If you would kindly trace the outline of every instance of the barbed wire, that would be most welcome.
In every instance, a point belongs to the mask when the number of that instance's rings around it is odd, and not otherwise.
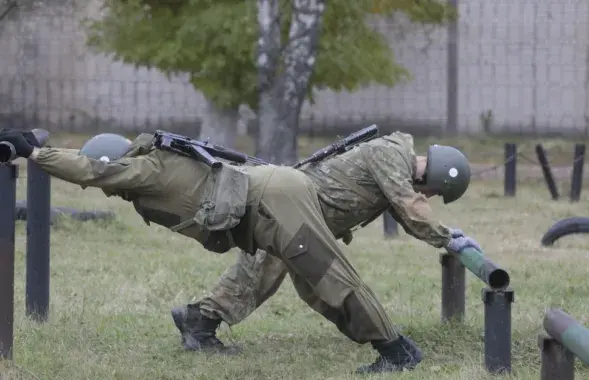
[[[531,148],[531,144],[524,144],[524,149],[515,154],[511,155],[500,163],[480,170],[476,171],[471,174],[471,177],[475,178],[483,174],[494,171],[504,167],[518,157],[530,164],[538,166],[544,169],[544,168],[551,169],[550,165],[544,165],[535,158],[531,158],[528,156],[526,151]],[[574,158],[569,166],[574,166],[577,162],[585,160],[585,152],[578,157]],[[535,151],[539,144],[535,144],[534,149]]]

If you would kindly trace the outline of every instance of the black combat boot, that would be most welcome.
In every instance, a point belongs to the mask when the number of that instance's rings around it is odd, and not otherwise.
[[[222,321],[221,319],[212,319],[205,316],[200,312],[199,303],[195,304],[189,304],[185,306],[173,308],[171,312],[174,322],[181,334],[181,341],[184,348],[188,350],[220,353],[229,354],[235,354],[239,351],[237,347],[226,347],[216,336],[216,330]]]
[[[405,370],[413,370],[417,364],[422,361],[422,353],[414,341],[401,335],[398,339],[389,342],[373,341],[372,346],[378,351],[380,355],[373,364],[359,367],[356,371],[356,374],[364,374],[388,372],[397,372]]]

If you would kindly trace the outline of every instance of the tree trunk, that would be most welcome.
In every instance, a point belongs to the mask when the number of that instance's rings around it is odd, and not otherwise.
[[[209,140],[211,143],[229,148],[233,148],[237,131],[237,125],[239,118],[238,109],[221,110],[214,105],[211,101],[206,100],[202,116],[202,122],[199,139],[203,141]]]
[[[293,13],[288,42],[283,50],[283,72],[277,77],[277,64],[281,56],[279,23],[272,20],[278,20],[278,13],[272,13],[273,8],[266,5],[273,0],[258,0],[261,36],[259,42],[260,50],[258,60],[258,67],[260,71],[260,88],[259,121],[257,155],[261,158],[277,164],[293,165],[297,160],[297,140],[300,111],[308,89],[309,79],[313,71],[316,59],[316,48],[320,32],[320,27],[325,5],[324,0],[293,0]],[[278,24],[278,29],[272,27]]]
[[[280,12],[278,0],[257,0],[258,12],[258,22],[260,34],[258,42],[258,47],[257,66],[259,78],[259,89],[260,95],[257,113],[257,117],[258,127],[256,139],[256,156],[268,162],[277,163],[282,163],[284,160],[280,153],[284,151],[280,145],[275,146],[273,126],[276,116],[276,109],[273,104],[272,94],[274,78],[276,74],[278,62],[280,57],[281,42],[280,39]]]
[[[292,165],[297,162],[297,141],[298,119],[298,112],[288,109],[280,97],[282,90],[280,82],[276,86],[260,94],[259,117],[256,156],[264,160],[275,164]]]

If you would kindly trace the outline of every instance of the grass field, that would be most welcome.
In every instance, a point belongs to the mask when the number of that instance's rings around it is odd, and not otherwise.
[[[129,204],[119,199],[106,199],[98,189],[83,189],[53,178],[52,205],[116,211],[118,220],[108,223],[62,221],[51,229],[51,314],[49,323],[39,325],[24,318],[25,226],[21,221],[17,224],[16,323],[14,365],[4,364],[2,380],[15,379],[72,380],[87,379],[116,380],[171,379],[353,379],[356,366],[374,361],[375,353],[368,345],[362,346],[350,342],[330,324],[299,300],[288,280],[275,296],[244,322],[229,329],[224,324],[218,336],[227,343],[233,342],[245,347],[242,355],[228,358],[185,352],[180,348],[178,335],[169,315],[169,308],[203,296],[222,272],[236,259],[237,252],[218,255],[205,251],[195,242],[156,226],[147,227]],[[539,181],[519,185],[517,198],[503,198],[502,182],[475,181],[463,200],[449,206],[433,201],[437,216],[451,226],[460,227],[480,243],[488,256],[510,272],[515,298],[513,309],[513,379],[539,379],[539,353],[535,339],[542,330],[542,318],[547,307],[559,307],[589,325],[589,267],[589,236],[578,235],[564,238],[551,248],[540,247],[540,237],[557,219],[572,216],[589,216],[586,192],[580,204],[570,205],[567,200],[552,202],[544,185]],[[440,272],[438,251],[402,233],[398,239],[384,240],[380,220],[358,232],[346,251],[359,272],[381,300],[393,321],[420,344],[427,357],[414,372],[370,377],[431,380],[488,379],[483,368],[483,310],[479,293],[484,284],[467,273],[467,316],[464,326],[441,326],[440,321]],[[19,200],[26,195],[26,172],[22,166],[19,181]],[[589,378],[589,370],[578,364],[577,378]]]

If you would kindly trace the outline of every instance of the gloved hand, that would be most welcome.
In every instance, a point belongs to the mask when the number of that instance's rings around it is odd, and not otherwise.
[[[463,237],[464,235],[463,231],[460,229],[449,228],[452,238],[456,238]]]
[[[39,142],[35,136],[32,131],[23,130],[15,129],[2,128],[1,130],[0,128],[0,139],[1,139],[3,135],[17,134],[22,133],[25,138],[29,144],[34,146],[36,147],[40,147],[40,143]]]
[[[29,142],[25,135],[26,134],[33,139],[33,142],[37,142],[34,136],[31,132],[17,131],[13,130],[13,131],[4,132],[0,132],[0,141],[5,141],[11,143],[14,147],[17,155],[24,158],[28,158],[34,150],[34,145]]]
[[[462,237],[452,238],[446,248],[453,252],[460,253],[463,249],[468,248],[473,248],[482,253],[482,250],[478,243],[473,239],[467,236],[460,236]]]

